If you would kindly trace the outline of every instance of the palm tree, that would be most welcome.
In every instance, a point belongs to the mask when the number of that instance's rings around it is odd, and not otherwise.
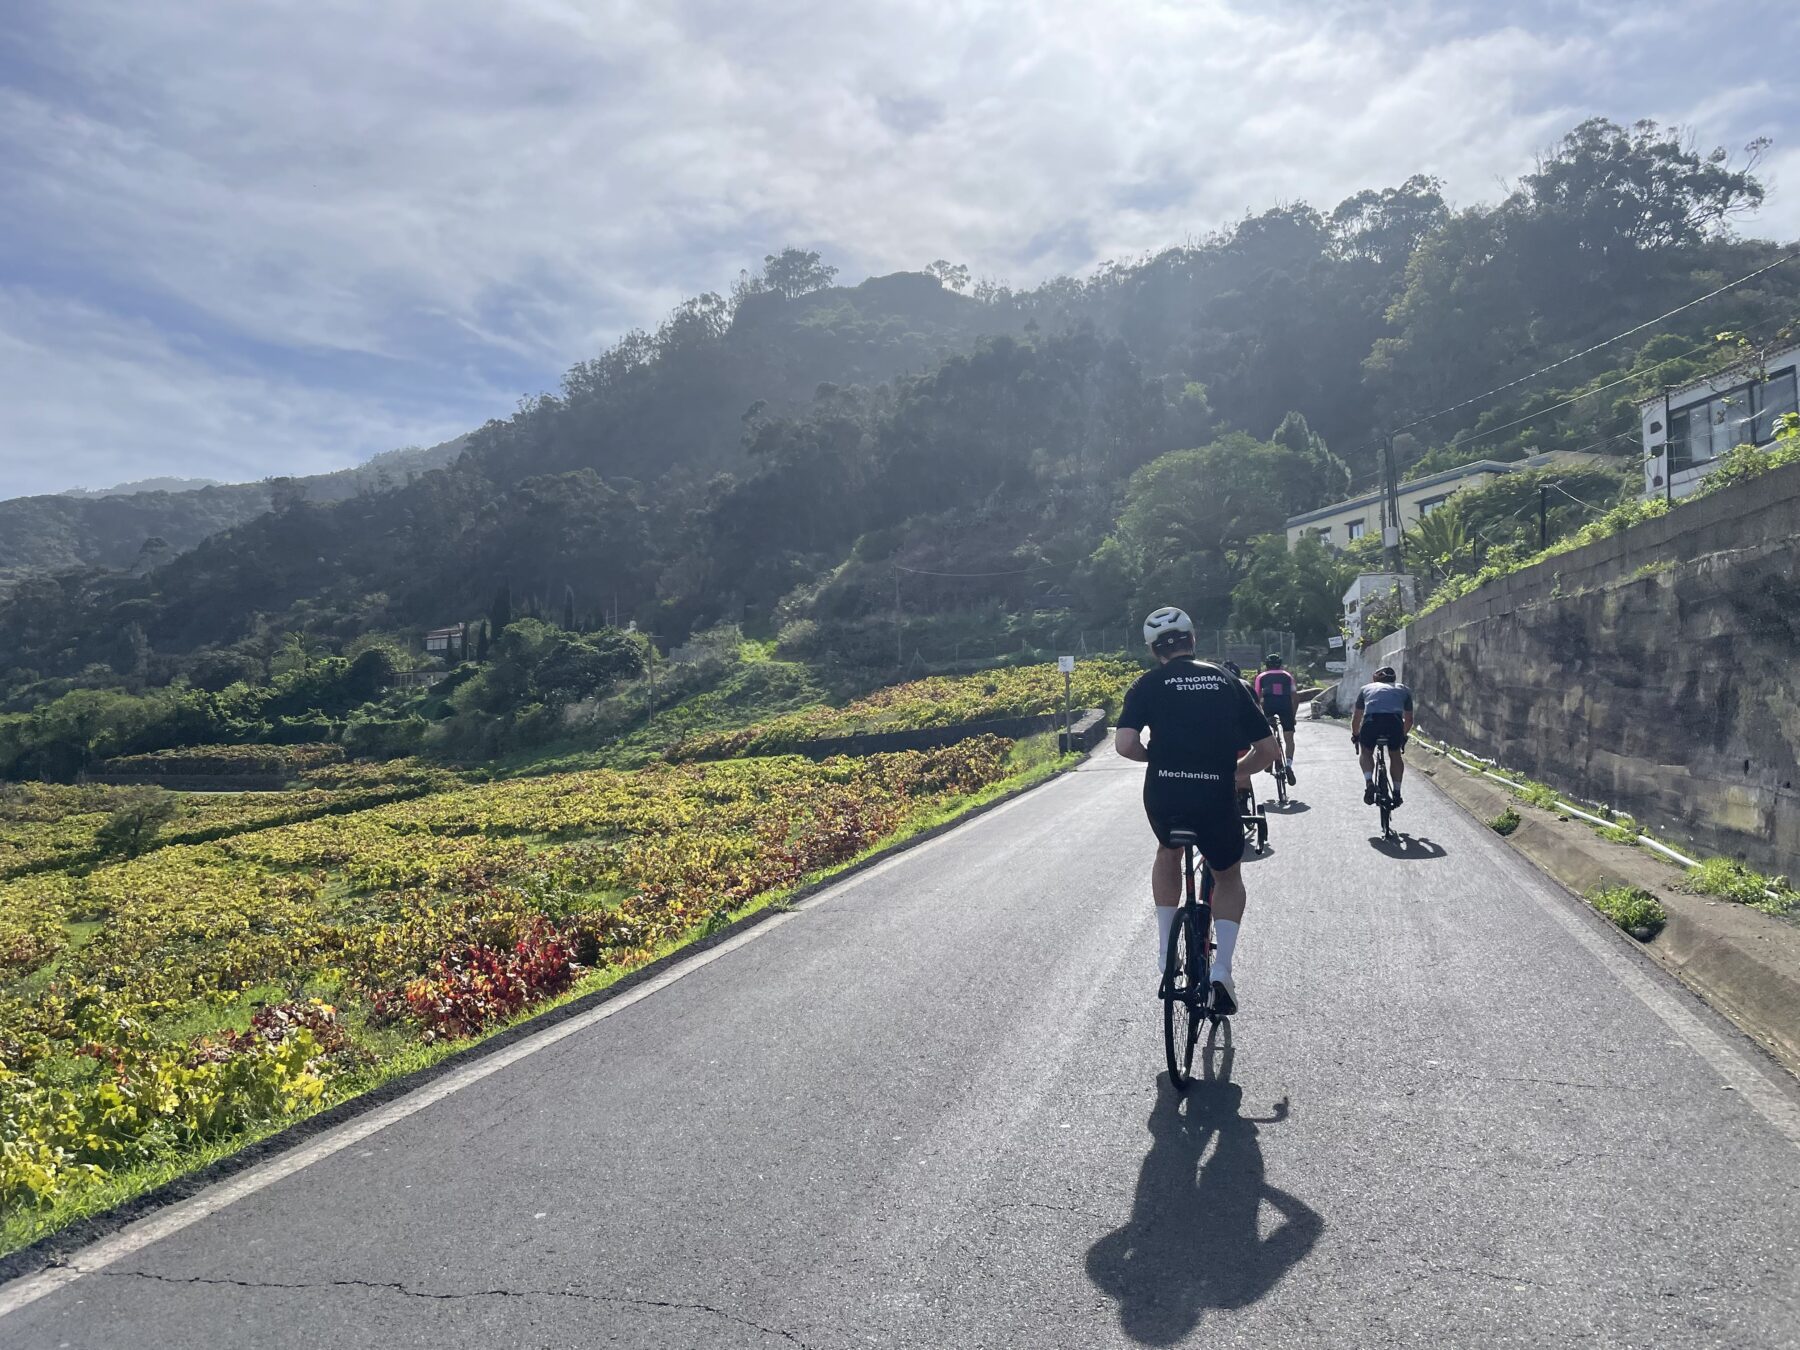
[[[1469,528],[1455,502],[1441,506],[1421,517],[1415,526],[1403,536],[1403,547],[1406,561],[1412,568],[1440,582],[1455,574],[1472,571],[1479,566],[1478,540]]]

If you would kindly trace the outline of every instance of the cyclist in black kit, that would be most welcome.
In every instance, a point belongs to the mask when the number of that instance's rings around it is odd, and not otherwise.
[[[1158,923],[1157,969],[1161,971],[1181,892],[1182,850],[1168,845],[1170,829],[1192,830],[1198,837],[1200,850],[1214,874],[1214,1006],[1226,1017],[1237,1012],[1231,962],[1245,905],[1245,890],[1240,865],[1246,843],[1236,797],[1276,757],[1276,739],[1245,684],[1220,667],[1195,659],[1193,621],[1181,610],[1167,606],[1149,615],[1143,635],[1160,665],[1137,679],[1125,698],[1114,743],[1121,757],[1149,764],[1144,786],[1144,808],[1160,844],[1151,876]],[[1147,748],[1140,737],[1147,727],[1153,733]]]
[[[1294,737],[1296,724],[1296,685],[1293,675],[1285,668],[1280,653],[1272,653],[1267,656],[1264,670],[1258,674],[1253,684],[1253,691],[1272,725],[1279,724],[1284,737],[1285,776],[1290,787],[1297,784],[1292,766],[1295,753]]]

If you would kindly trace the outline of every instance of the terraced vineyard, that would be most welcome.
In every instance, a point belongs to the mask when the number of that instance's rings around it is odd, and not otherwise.
[[[943,749],[818,762],[789,757],[555,774],[473,786],[417,766],[318,765],[311,785],[297,792],[187,799],[159,846],[131,860],[94,858],[94,833],[116,799],[104,788],[12,787],[0,806],[0,1138],[0,1244],[9,1247],[283,1121],[354,1092],[553,997],[609,979],[816,871],[846,861],[914,822],[1008,778],[1010,744],[988,736]]]
[[[669,759],[691,761],[789,751],[810,741],[864,733],[948,727],[994,719],[1022,717],[1054,712],[1063,707],[1064,679],[1053,663],[1001,669],[960,677],[936,676],[881,689],[839,708],[818,707],[733,730],[689,737],[671,749]],[[1075,708],[1097,706],[1116,712],[1130,683],[1142,672],[1142,666],[1115,657],[1078,661],[1071,685]]]

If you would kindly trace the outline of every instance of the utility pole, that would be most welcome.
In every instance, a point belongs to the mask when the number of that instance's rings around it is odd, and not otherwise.
[[[1539,488],[1540,499],[1539,506],[1539,538],[1540,550],[1547,547],[1547,493],[1550,485],[1540,483]]]
[[[1400,545],[1400,520],[1392,434],[1384,439],[1383,457],[1384,469],[1384,512],[1383,541],[1390,572],[1403,573]]]

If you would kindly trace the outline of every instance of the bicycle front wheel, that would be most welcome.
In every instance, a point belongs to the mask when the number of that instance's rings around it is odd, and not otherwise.
[[[1206,936],[1199,932],[1198,907],[1184,904],[1172,927],[1165,962],[1164,1001],[1164,1023],[1167,1066],[1171,1082],[1180,1091],[1192,1081],[1191,1066],[1210,995],[1210,975]]]

